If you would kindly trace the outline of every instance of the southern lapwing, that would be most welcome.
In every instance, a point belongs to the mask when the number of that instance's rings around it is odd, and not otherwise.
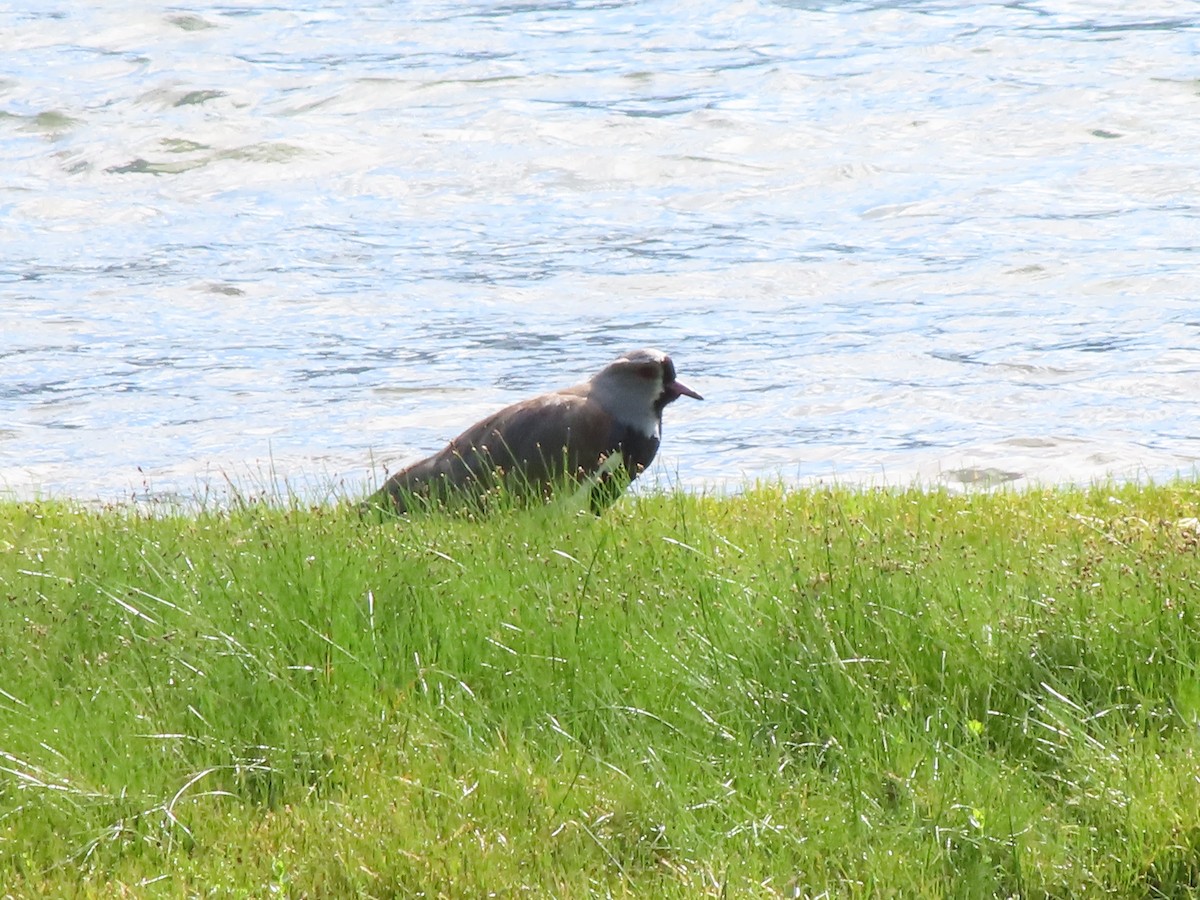
[[[502,485],[508,491],[541,497],[562,486],[587,486],[591,508],[598,513],[653,461],[660,443],[663,408],[681,396],[704,399],[677,379],[672,358],[655,349],[637,349],[624,354],[586,382],[515,403],[471,426],[441,451],[394,474],[363,506],[402,514],[414,506],[458,499],[478,499]]]

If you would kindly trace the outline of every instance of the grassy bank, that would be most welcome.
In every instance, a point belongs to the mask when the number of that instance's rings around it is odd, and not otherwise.
[[[482,521],[433,516],[375,526],[345,512],[272,508],[148,518],[130,510],[84,511],[56,504],[0,505],[0,895],[268,896],[698,895],[765,896],[1186,896],[1200,893],[1200,539],[1200,486],[1188,484],[958,496],[943,493],[757,490],[731,499],[662,495],[626,500],[600,518],[532,509]]]

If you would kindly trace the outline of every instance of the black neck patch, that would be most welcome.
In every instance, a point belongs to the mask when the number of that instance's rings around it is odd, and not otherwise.
[[[621,451],[627,473],[633,478],[650,465],[656,455],[660,442],[658,436],[649,436],[636,429],[621,423],[614,423],[610,444],[614,449]]]

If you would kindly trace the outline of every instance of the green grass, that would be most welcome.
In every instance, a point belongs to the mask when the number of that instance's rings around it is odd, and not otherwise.
[[[23,896],[595,896],[1200,896],[1200,532],[1200,485],[1184,483],[955,496],[944,492],[754,489],[733,498],[656,494],[625,500],[599,518],[552,508],[368,523],[347,510],[251,505],[230,511],[148,516],[128,507],[94,512],[58,503],[0,504],[0,895]]]

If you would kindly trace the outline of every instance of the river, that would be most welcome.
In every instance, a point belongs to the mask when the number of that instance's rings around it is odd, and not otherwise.
[[[663,448],[647,483],[721,492],[755,481],[992,485],[1194,476],[1200,452],[1200,4],[1193,2],[672,2],[198,2],[183,6],[61,0],[0,7],[0,495],[146,501],[289,490],[315,500],[361,494],[386,471],[436,449],[482,414],[530,394],[582,380],[628,347],[662,347],[705,402],[683,400],[666,410]]]

